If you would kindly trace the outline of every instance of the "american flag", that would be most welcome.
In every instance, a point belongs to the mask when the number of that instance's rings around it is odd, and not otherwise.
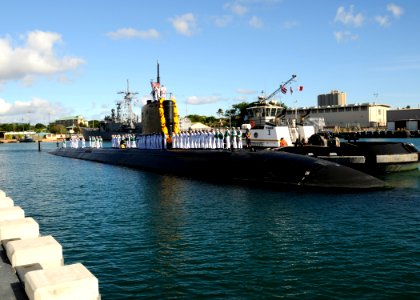
[[[151,82],[151,84],[152,88],[159,87],[160,87],[160,83],[156,82]]]
[[[285,86],[281,85],[281,92],[284,94],[288,93],[287,92],[287,88]]]

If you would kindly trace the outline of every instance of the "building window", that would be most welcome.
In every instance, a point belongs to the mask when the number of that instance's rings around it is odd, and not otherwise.
[[[346,107],[345,111],[346,110],[347,111],[351,111],[351,107]]]
[[[381,109],[378,109],[378,115],[381,115]]]
[[[359,111],[359,107],[353,107],[353,111]]]
[[[340,112],[344,112],[344,108],[339,108],[338,111]]]
[[[362,112],[363,111],[366,111],[367,110],[367,106],[365,106],[361,107]]]

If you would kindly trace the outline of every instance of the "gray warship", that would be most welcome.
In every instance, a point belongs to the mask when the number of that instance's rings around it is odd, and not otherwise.
[[[118,92],[118,94],[123,94],[123,98],[116,103],[116,109],[111,109],[111,115],[105,117],[100,123],[98,128],[90,128],[82,127],[82,136],[87,140],[91,137],[100,137],[104,140],[108,141],[112,139],[112,135],[119,134],[125,134],[130,133],[134,134],[142,132],[142,127],[139,116],[133,112],[132,104],[135,99],[136,92],[130,92],[129,82],[127,79],[127,87],[125,91]]]

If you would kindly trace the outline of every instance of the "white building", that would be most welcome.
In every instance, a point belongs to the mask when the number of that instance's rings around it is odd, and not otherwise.
[[[313,118],[324,118],[326,127],[333,127],[337,126],[343,128],[350,128],[354,127],[365,128],[370,128],[383,127],[387,126],[387,111],[389,110],[390,106],[382,104],[376,104],[365,103],[361,104],[337,105],[322,107],[297,108],[295,109],[289,108],[286,113],[286,119],[295,119],[299,120],[301,117],[306,115]]]

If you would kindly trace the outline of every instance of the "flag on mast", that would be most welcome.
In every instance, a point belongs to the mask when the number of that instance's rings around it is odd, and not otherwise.
[[[284,94],[288,93],[287,92],[287,88],[285,86],[281,85],[281,92]]]

